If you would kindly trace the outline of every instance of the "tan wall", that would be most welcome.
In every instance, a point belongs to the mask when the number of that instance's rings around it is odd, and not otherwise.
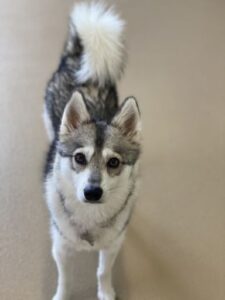
[[[123,300],[225,300],[225,83],[225,2],[221,0],[169,1],[165,0],[143,1],[118,1],[122,15],[127,19],[127,37],[129,49],[129,62],[121,88],[121,95],[135,94],[140,101],[143,118],[144,136],[144,148],[142,168],[143,182],[139,201],[131,224],[126,242],[117,263],[116,272],[117,287]],[[72,1],[50,0],[20,0],[8,1],[0,0],[0,165],[0,190],[1,194],[0,217],[0,300],[51,299],[55,285],[55,267],[50,256],[47,213],[42,197],[40,180],[43,157],[47,142],[41,119],[42,101],[46,81],[56,66],[66,31],[66,18]],[[95,299],[95,277],[96,255],[85,254],[78,258],[75,279],[77,290],[77,300]]]

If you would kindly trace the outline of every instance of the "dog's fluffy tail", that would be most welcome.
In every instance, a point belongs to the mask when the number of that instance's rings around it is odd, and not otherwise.
[[[107,82],[115,82],[121,75],[124,65],[125,56],[123,35],[124,23],[114,11],[112,8],[106,8],[105,4],[97,3],[81,3],[75,5],[71,15],[71,30],[79,37],[83,50],[79,68],[76,74],[76,78],[79,83],[84,83],[90,80],[93,81],[98,82],[99,85],[103,85]]]

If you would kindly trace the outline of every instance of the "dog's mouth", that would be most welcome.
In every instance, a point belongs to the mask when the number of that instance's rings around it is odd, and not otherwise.
[[[102,204],[105,202],[102,200],[97,201],[93,201],[87,200],[85,198],[84,203],[89,204],[95,205]]]

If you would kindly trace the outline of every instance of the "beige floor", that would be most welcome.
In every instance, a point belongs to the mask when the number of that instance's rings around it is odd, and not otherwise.
[[[136,95],[141,104],[144,127],[144,148],[142,170],[143,183],[139,202],[129,230],[128,236],[116,266],[116,285],[122,300],[225,300],[225,83],[225,1],[218,0],[169,1],[165,0],[135,1],[117,1],[122,14],[127,21],[127,39],[129,47],[129,62],[124,79],[121,84],[121,96]],[[41,185],[41,169],[47,145],[46,137],[41,118],[44,88],[47,80],[57,64],[66,30],[67,14],[73,1],[57,0],[0,0],[0,167],[0,190],[1,194],[0,215],[0,300],[50,300],[54,290],[56,269],[50,255],[47,212],[42,196]],[[95,277],[96,255],[84,254],[77,258],[77,271],[74,280],[77,290],[77,300],[94,300],[96,288]]]

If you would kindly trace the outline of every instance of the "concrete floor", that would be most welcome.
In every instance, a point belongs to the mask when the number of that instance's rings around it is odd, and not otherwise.
[[[117,262],[115,277],[117,289],[122,300],[225,300],[225,294],[225,83],[225,2],[221,0],[198,0],[182,1],[152,0],[146,1],[117,1],[119,9],[127,22],[127,36],[129,63],[120,88],[122,98],[133,93],[139,100],[143,116],[144,144],[142,171],[143,182],[140,196],[124,247]],[[51,72],[56,68],[67,28],[67,15],[73,1],[59,0],[8,0],[0,0],[0,125],[0,190],[1,194],[0,217],[0,300],[50,300],[56,285],[56,270],[50,254],[47,211],[42,195],[41,172],[47,141],[41,118],[44,88]],[[96,291],[95,271],[97,255],[83,254],[78,257],[74,283],[77,288],[77,300],[94,300]]]

